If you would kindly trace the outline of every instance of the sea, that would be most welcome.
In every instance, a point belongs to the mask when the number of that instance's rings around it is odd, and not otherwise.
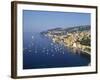
[[[82,53],[80,50],[80,52],[76,50],[73,50],[73,49],[66,46],[65,47],[63,43],[57,43],[52,41],[52,38],[48,37],[49,36],[44,36],[44,35],[38,32],[34,32],[32,33],[28,32],[24,32],[23,35],[23,69],[34,69],[47,68],[51,68],[66,67],[74,67],[89,66],[89,65],[91,62],[91,56],[89,55],[85,55],[83,51]]]

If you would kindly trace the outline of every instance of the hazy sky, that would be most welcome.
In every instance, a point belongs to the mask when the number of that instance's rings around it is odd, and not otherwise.
[[[92,19],[90,19],[91,17],[89,13],[80,13],[66,12],[58,12],[44,11],[39,11],[27,10],[23,10],[23,22],[24,32],[39,32],[50,29],[54,28],[61,27],[65,28],[70,27],[82,25],[89,25],[91,24],[90,20]]]

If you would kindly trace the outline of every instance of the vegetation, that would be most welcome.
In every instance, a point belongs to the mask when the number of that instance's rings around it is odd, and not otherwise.
[[[65,28],[59,28],[51,29],[43,32],[41,33],[52,38],[53,42],[55,42],[59,43],[63,42],[65,46],[68,46],[72,48],[80,49],[80,50],[90,54],[91,50],[91,46],[90,48],[91,44],[91,39],[90,30],[90,26],[88,25],[84,25],[86,26],[79,26],[67,28],[63,29]]]
[[[86,36],[85,36],[80,40],[80,44],[84,45],[89,46],[91,45],[91,41],[90,37]]]

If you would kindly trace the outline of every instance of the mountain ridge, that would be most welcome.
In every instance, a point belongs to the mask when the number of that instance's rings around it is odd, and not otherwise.
[[[60,28],[62,27],[57,28],[49,29],[46,31],[40,32],[43,34],[50,32],[54,32],[59,31],[67,33],[65,32],[71,32],[69,33],[79,31],[91,30],[89,29],[91,28],[90,25],[80,25],[82,26],[77,26],[65,28]]]

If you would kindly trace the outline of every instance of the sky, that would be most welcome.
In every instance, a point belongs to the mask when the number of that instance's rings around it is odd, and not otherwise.
[[[82,13],[68,12],[61,12],[47,11],[41,11],[27,10],[23,10],[23,31],[26,32],[41,32],[49,29],[58,28],[64,28],[76,26],[83,25],[90,25],[91,23],[90,19],[91,17],[90,13]]]

